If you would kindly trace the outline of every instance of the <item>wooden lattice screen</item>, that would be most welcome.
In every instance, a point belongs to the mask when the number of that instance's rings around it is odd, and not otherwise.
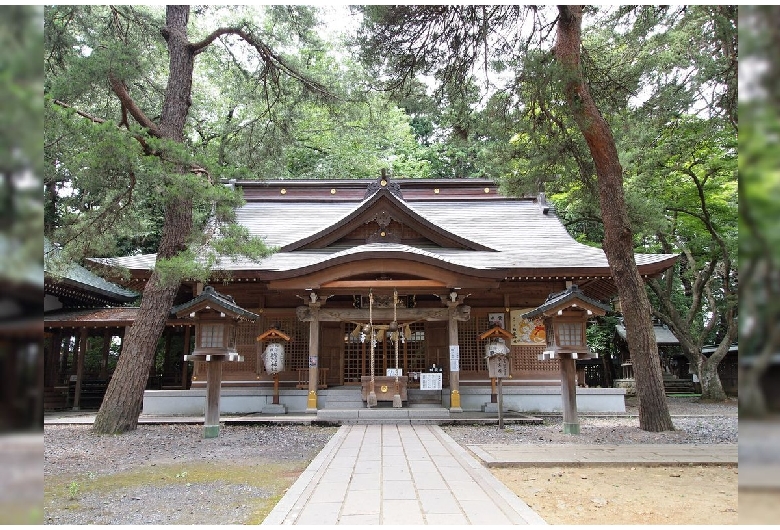
[[[460,355],[460,371],[487,371],[486,361],[484,359],[484,341],[479,341],[478,336],[489,328],[489,321],[487,315],[478,316],[472,315],[468,321],[462,322],[458,322],[458,339]]]
[[[559,373],[560,369],[558,359],[541,361],[537,358],[544,349],[544,345],[513,345],[510,349],[510,353],[513,372],[552,372]]]
[[[260,332],[260,326],[258,322],[253,322],[243,321],[238,324],[236,328],[236,348],[239,354],[244,357],[244,361],[240,363],[224,363],[223,370],[230,372],[255,371],[257,366],[257,352],[258,347],[256,339]]]
[[[289,342],[285,344],[285,371],[295,371],[299,369],[307,369],[309,366],[309,323],[300,321],[295,315],[288,316],[264,317],[260,319],[261,323],[261,330],[266,331],[273,323],[281,331],[291,338]]]

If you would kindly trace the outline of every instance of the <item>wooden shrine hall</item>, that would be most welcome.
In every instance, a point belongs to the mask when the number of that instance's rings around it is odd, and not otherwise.
[[[275,385],[287,410],[312,412],[329,407],[365,407],[372,404],[366,397],[366,380],[372,380],[378,406],[390,406],[400,380],[406,392],[402,407],[432,402],[451,411],[480,410],[495,392],[495,383],[488,376],[482,333],[496,325],[512,333],[510,348],[511,378],[503,381],[507,403],[530,411],[560,407],[560,374],[557,362],[538,360],[545,344],[544,325],[521,317],[544,302],[549,295],[575,285],[587,296],[608,304],[616,295],[604,251],[578,243],[569,235],[544,196],[516,198],[502,196],[494,182],[482,179],[391,179],[384,174],[374,180],[326,180],[232,181],[224,185],[241,187],[246,204],[237,210],[237,221],[279,251],[259,261],[241,258],[224,258],[209,283],[238,306],[259,316],[256,322],[242,322],[236,327],[235,346],[244,361],[226,364],[222,376],[224,412],[259,412],[271,399]],[[188,400],[205,387],[205,363],[196,363],[188,390],[146,391],[144,412],[187,412],[203,399]],[[128,269],[132,278],[121,286],[141,293],[155,262],[155,254],[91,260],[106,272],[117,266]],[[262,360],[269,343],[256,339],[272,327],[285,333],[284,366],[276,375],[268,373]],[[660,274],[675,262],[675,255],[636,254],[640,274],[646,278]],[[184,281],[177,305],[200,294],[205,285]],[[623,389],[579,389],[583,392],[621,393]],[[168,323],[175,329],[175,317]]]

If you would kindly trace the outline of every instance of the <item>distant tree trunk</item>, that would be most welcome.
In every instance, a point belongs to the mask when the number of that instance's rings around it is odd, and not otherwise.
[[[724,401],[727,397],[722,385],[718,372],[718,363],[713,361],[710,357],[710,359],[703,359],[701,365],[699,373],[699,378],[701,383],[702,389],[701,399],[705,401]]]
[[[555,56],[564,69],[566,98],[571,112],[588,145],[595,164],[598,178],[599,199],[605,231],[604,248],[620,298],[627,332],[627,340],[633,361],[639,404],[640,429],[656,432],[674,429],[665,396],[659,355],[651,318],[651,309],[644,284],[635,263],[632,235],[624,198],[622,166],[619,161],[616,145],[610,129],[595,104],[584,81],[581,66],[581,32],[582,6],[559,6],[559,15]]]
[[[137,318],[125,336],[122,353],[93,426],[94,432],[104,434],[124,432],[135,429],[142,409],[144,391],[159,340],[180,285],[180,280],[161,279],[156,270],[145,286]],[[170,72],[164,100],[159,129],[161,138],[181,142],[191,98],[192,78],[194,63],[194,54],[187,39],[188,6],[167,6],[166,25],[162,32],[168,43]],[[193,228],[192,203],[189,198],[180,196],[166,204],[162,238],[157,255],[158,260],[172,258],[185,249],[187,240]]]

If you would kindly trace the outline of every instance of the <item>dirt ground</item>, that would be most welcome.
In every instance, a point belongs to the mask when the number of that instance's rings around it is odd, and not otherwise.
[[[617,467],[589,467],[533,468],[527,469],[505,468],[490,469],[492,473],[550,524],[627,525],[665,524],[681,525],[738,524],[738,466]]]
[[[739,495],[739,524],[768,524],[777,525],[780,520],[780,490],[760,490],[740,488]]]

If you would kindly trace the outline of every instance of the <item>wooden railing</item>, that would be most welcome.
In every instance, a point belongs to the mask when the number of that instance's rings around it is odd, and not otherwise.
[[[298,382],[295,388],[302,389],[307,389],[309,386],[309,369],[298,369]],[[319,368],[318,371],[318,382],[317,389],[323,389],[327,388],[327,380],[328,368]]]

